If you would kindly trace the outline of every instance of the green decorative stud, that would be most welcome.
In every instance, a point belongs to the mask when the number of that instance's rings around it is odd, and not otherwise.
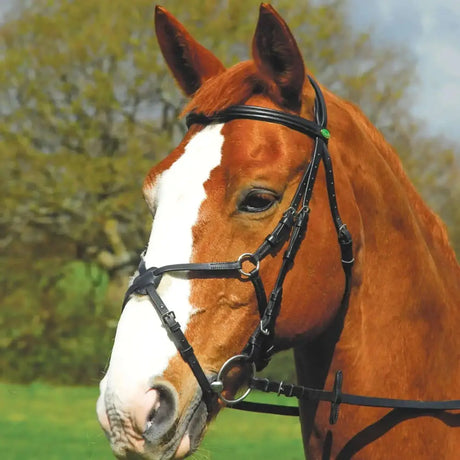
[[[322,135],[325,139],[329,139],[331,135],[330,134],[329,130],[325,128],[322,128],[324,129],[320,129],[322,130],[320,131]]]

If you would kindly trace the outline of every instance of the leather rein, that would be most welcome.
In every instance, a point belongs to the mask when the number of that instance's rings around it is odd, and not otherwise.
[[[252,389],[312,401],[325,401],[331,403],[330,424],[337,422],[339,405],[344,404],[402,409],[442,411],[460,409],[460,400],[442,401],[423,401],[370,397],[342,393],[342,372],[337,370],[332,391],[310,388],[256,377],[255,373],[266,367],[274,351],[275,325],[281,307],[283,284],[288,271],[292,268],[296,254],[306,233],[310,210],[309,205],[320,162],[324,164],[330,209],[336,231],[341,252],[341,260],[345,278],[344,293],[336,320],[336,341],[340,336],[348,306],[351,288],[352,268],[354,262],[351,235],[339,214],[336,198],[331,158],[327,146],[330,134],[327,128],[327,113],[324,97],[317,83],[312,78],[308,77],[315,92],[314,122],[295,115],[272,109],[242,105],[235,105],[209,116],[201,113],[189,113],[186,118],[187,127],[196,124],[206,125],[214,123],[223,123],[237,119],[248,119],[280,124],[309,136],[314,140],[314,149],[310,160],[289,206],[274,229],[254,252],[242,254],[235,262],[188,263],[146,268],[142,257],[137,274],[126,292],[122,310],[132,294],[148,296],[163,325],[184,361],[188,364],[202,391],[202,397],[210,414],[217,397],[229,407],[248,411],[299,416],[299,407],[294,407],[243,401]],[[168,309],[157,292],[157,288],[164,273],[188,272],[190,277],[197,276],[201,273],[213,278],[235,276],[242,281],[251,281],[254,287],[260,316],[260,321],[241,353],[226,361],[216,376],[207,376],[175,317],[174,311]],[[287,242],[282,263],[275,285],[268,298],[259,271],[260,262],[269,254],[282,247]],[[248,388],[242,396],[231,400],[223,396],[225,376],[236,366],[249,368]],[[251,271],[246,267],[251,264]]]

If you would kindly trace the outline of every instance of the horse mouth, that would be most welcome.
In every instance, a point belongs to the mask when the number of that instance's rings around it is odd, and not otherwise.
[[[147,428],[143,435],[145,442],[145,451],[147,459],[154,458],[161,460],[169,460],[173,458],[181,459],[188,456],[195,452],[199,446],[204,434],[208,417],[208,412],[206,406],[201,397],[201,392],[198,392],[186,411],[164,436],[160,446],[162,453],[157,457],[150,456],[153,451],[158,452],[158,441],[155,437],[154,425]]]

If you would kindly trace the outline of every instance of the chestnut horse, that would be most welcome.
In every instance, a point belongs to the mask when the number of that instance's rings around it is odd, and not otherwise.
[[[419,400],[444,400],[458,398],[460,375],[460,271],[441,221],[424,203],[408,179],[395,152],[359,109],[307,79],[302,56],[287,25],[272,7],[262,3],[252,46],[252,60],[226,69],[214,55],[196,42],[179,22],[162,7],[156,9],[156,31],[162,53],[181,89],[192,99],[184,110],[197,114],[180,145],[149,172],[142,191],[154,217],[150,238],[134,285],[148,275],[152,277],[148,288],[130,289],[118,325],[109,367],[100,385],[101,393],[97,406],[98,417],[117,458],[180,459],[197,449],[206,427],[223,404],[221,400],[204,398],[207,386],[228,359],[242,352],[259,323],[260,290],[230,268],[256,275],[267,287],[276,285],[288,241],[257,258],[253,253],[290,208],[298,186],[319,143],[326,144],[327,131],[311,136],[283,124],[244,118],[218,120],[213,116],[235,106],[254,106],[289,114],[290,119],[313,120],[321,106],[321,91],[328,111],[329,149],[334,165],[338,207],[353,236],[355,262],[347,312],[337,344],[331,331],[343,306],[344,277],[334,223],[331,217],[326,170],[320,163],[314,192],[310,201],[311,215],[307,234],[285,279],[274,341],[275,350],[294,348],[299,385],[331,389],[337,369],[344,371],[343,391],[362,395]],[[300,419],[307,458],[378,458],[455,459],[460,453],[459,412],[410,411],[342,405],[337,424],[328,424],[329,403],[300,400]],[[230,398],[243,372],[237,369],[225,394]],[[153,268],[186,263],[186,271]],[[204,273],[192,273],[193,263],[208,267]],[[216,269],[224,267],[222,274],[210,271]]]

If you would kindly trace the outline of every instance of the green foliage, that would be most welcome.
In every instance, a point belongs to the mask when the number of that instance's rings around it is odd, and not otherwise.
[[[43,243],[50,236],[72,240],[79,256],[87,260],[97,260],[109,270],[115,270],[134,259],[133,248],[141,248],[145,240],[145,210],[141,204],[140,186],[149,167],[162,156],[174,125],[173,114],[157,112],[163,95],[160,89],[166,71],[159,72],[151,51],[155,40],[152,24],[153,4],[149,1],[137,1],[135,9],[127,1],[104,1],[95,2],[37,1],[21,11],[18,19],[4,25],[0,33],[0,46],[3,58],[0,62],[0,139],[2,163],[2,189],[8,197],[6,212],[0,219],[1,235],[24,240],[32,237],[36,243]],[[167,123],[169,130],[162,129]]]
[[[0,320],[1,335],[0,340],[0,365],[2,379],[21,381],[31,381],[37,379],[62,382],[67,384],[94,382],[102,375],[102,368],[107,358],[107,351],[113,339],[115,323],[112,319],[115,313],[108,304],[106,300],[109,278],[108,273],[95,264],[78,261],[67,262],[62,265],[60,259],[45,259],[34,262],[30,260],[26,271],[3,259],[1,278],[4,282],[2,313]],[[7,271],[14,270],[15,278],[7,277]]]
[[[109,353],[124,283],[119,281],[132,267],[147,239],[149,217],[141,195],[142,181],[151,166],[168,153],[182,135],[184,126],[177,118],[184,102],[159,52],[153,25],[154,2],[150,0],[33,0],[15,1],[15,11],[0,28],[0,188],[3,203],[0,219],[0,291],[3,301],[0,325],[0,366],[2,379],[28,381],[38,378],[63,382],[91,382],[98,379]],[[404,50],[390,49],[372,43],[369,34],[356,34],[346,21],[345,3],[339,0],[297,2],[277,0],[272,3],[289,23],[304,55],[308,71],[340,95],[358,104],[398,150],[417,187],[448,224],[455,247],[460,248],[460,224],[458,172],[459,150],[442,139],[432,139],[423,134],[423,126],[408,112],[415,78],[413,62]],[[249,57],[250,44],[258,13],[259,0],[235,1],[188,0],[165,0],[162,4],[177,16],[198,40],[213,51],[227,66]]]

